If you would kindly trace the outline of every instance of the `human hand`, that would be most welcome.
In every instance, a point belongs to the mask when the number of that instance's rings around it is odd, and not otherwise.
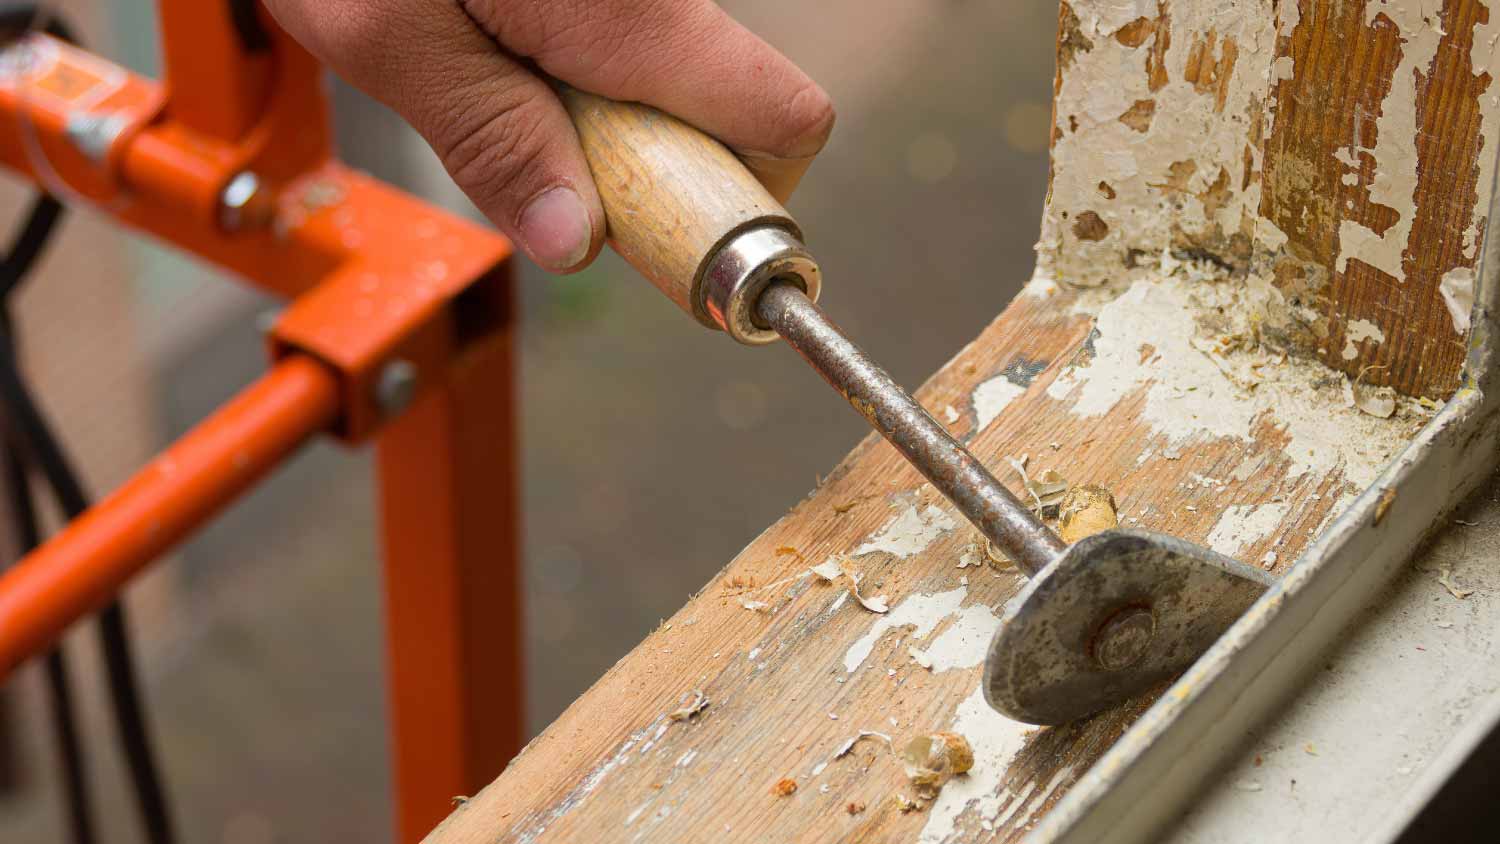
[[[435,150],[450,175],[487,217],[546,270],[571,273],[588,265],[599,252],[606,229],[603,209],[569,116],[539,71],[574,86],[615,100],[644,102],[680,118],[731,146],[773,194],[784,200],[831,132],[835,114],[825,92],[781,54],[737,23],[710,0],[266,0],[266,5],[285,29],[338,73],[406,118]]]

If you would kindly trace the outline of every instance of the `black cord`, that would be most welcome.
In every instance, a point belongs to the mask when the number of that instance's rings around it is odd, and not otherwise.
[[[73,841],[88,844],[97,840],[94,829],[92,805],[76,722],[71,685],[66,659],[60,647],[52,649],[45,657],[45,676],[55,744],[62,764],[64,789],[67,796],[67,821]],[[24,556],[39,545],[39,530],[26,470],[21,453],[12,436],[6,435],[3,454],[10,514],[20,554]]]
[[[151,844],[169,844],[174,838],[164,792],[140,701],[123,606],[116,600],[99,615],[99,631],[122,750],[130,770],[142,822]],[[39,408],[16,363],[9,332],[0,342],[0,397],[15,426],[26,454],[34,460],[69,520],[76,519],[88,509],[89,500],[67,456]]]
[[[38,407],[21,374],[16,358],[9,308],[9,294],[20,284],[41,254],[64,209],[53,197],[44,195],[35,201],[19,236],[0,266],[0,396],[8,409],[9,428],[5,452],[19,535],[28,551],[40,541],[24,461],[29,455],[42,471],[60,505],[71,521],[88,509],[88,497],[61,446]],[[150,844],[170,844],[174,839],[170,816],[141,703],[124,606],[115,600],[100,614],[98,629],[120,744],[128,765],[143,826]],[[93,843],[92,814],[64,656],[59,647],[47,656],[48,683],[70,806],[70,823],[77,843]],[[0,11],[0,34],[6,37],[31,30],[42,13],[37,6],[24,6]],[[73,42],[69,28],[53,16],[41,21],[45,33]]]

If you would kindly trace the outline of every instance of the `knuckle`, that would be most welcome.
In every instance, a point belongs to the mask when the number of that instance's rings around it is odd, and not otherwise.
[[[506,204],[506,197],[515,194],[528,175],[537,172],[548,145],[542,115],[532,100],[495,103],[466,120],[455,121],[435,149],[446,170],[454,180],[481,209],[490,210]]]

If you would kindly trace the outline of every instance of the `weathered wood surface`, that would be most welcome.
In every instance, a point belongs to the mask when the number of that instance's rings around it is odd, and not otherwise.
[[[990,712],[978,692],[979,663],[999,608],[1022,582],[1013,569],[957,566],[962,559],[983,560],[975,535],[888,445],[872,438],[855,450],[817,491],[749,546],[687,606],[612,669],[526,750],[494,784],[459,808],[429,839],[444,844],[501,840],[821,841],[940,840],[957,831],[966,840],[1011,841],[1060,797],[1148,701],[1065,728],[1035,731]],[[1213,321],[1234,284],[1204,280],[1201,265],[1138,271],[1130,290],[1090,318],[1079,295],[1036,283],[918,394],[939,417],[959,415],[951,428],[1014,486],[1003,457],[1029,454],[1032,470],[1058,469],[1073,483],[1099,482],[1113,489],[1127,523],[1201,540],[1244,559],[1286,566],[1346,497],[1358,491],[1421,419],[1404,408],[1396,419],[1375,419],[1343,406],[1340,380],[1316,364],[1300,365],[1263,350],[1218,356],[1192,349],[1200,337],[1231,336]],[[903,815],[892,798],[910,792],[900,766],[878,741],[865,740],[843,759],[829,761],[837,748],[860,730],[883,730],[899,740],[940,728],[967,735],[979,759],[974,772],[949,784],[936,803]],[[891,613],[874,615],[805,571],[811,566],[846,554],[864,577],[867,592],[888,595]],[[669,720],[696,689],[711,702],[699,718]],[[920,645],[936,659],[933,671],[918,666],[907,650]],[[1240,372],[1267,382],[1245,390],[1225,373]],[[784,777],[797,781],[797,792],[781,798],[771,788]],[[752,600],[769,604],[765,613],[743,607]]]
[[[1248,281],[1273,286],[1280,298],[1266,308],[1264,329],[1338,370],[1415,395],[1443,398],[1457,386],[1468,328],[1465,309],[1450,303],[1470,301],[1493,173],[1500,92],[1495,89],[1497,22],[1481,0],[1446,0],[1425,4],[1407,0],[1240,0],[1228,2],[1082,2],[1062,7],[1053,155],[1054,184],[1044,221],[1042,268],[1055,278],[1083,284],[1102,283],[1119,267],[1167,247],[1209,255]]]
[[[1020,488],[1005,459],[1029,455],[1028,468],[1111,488],[1125,524],[1172,533],[1281,572],[1423,422],[1429,408],[1402,398],[1389,419],[1360,412],[1351,399],[1385,416],[1367,385],[1388,382],[1409,393],[1445,397],[1456,382],[1465,327],[1461,303],[1479,247],[1500,98],[1489,87],[1495,45],[1486,10],[1474,0],[1449,0],[1426,16],[1403,0],[1088,1],[1061,6],[1052,172],[1036,276],[1023,295],[918,394],[1012,488]],[[1059,729],[1033,730],[989,711],[978,689],[980,662],[1000,608],[1022,583],[1016,571],[988,567],[975,533],[888,446],[871,437],[814,492],[748,547],[674,617],[621,661],[528,748],[494,784],[456,810],[430,841],[1015,841],[1057,801],[1150,700]],[[893,798],[914,793],[883,743],[866,739],[840,760],[833,753],[860,730],[886,731],[898,741],[941,728],[963,733],[975,747],[976,767],[916,811],[902,812]],[[870,593],[888,596],[890,613],[871,613],[807,570],[831,558],[848,558]],[[699,690],[710,705],[692,720],[669,718]],[[913,661],[911,646],[932,655],[932,670]],[[794,794],[772,794],[781,779],[796,781]]]

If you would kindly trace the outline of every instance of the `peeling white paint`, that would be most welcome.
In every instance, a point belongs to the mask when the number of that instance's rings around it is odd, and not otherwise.
[[[1011,763],[1024,746],[1026,735],[1038,728],[1005,718],[989,706],[984,699],[982,690],[977,688],[957,707],[951,731],[964,736],[974,753],[974,764],[967,775],[956,777],[945,785],[928,811],[929,817],[919,837],[920,844],[938,844],[952,839],[960,833],[958,822],[967,811],[982,821],[995,821],[1007,794],[1000,786]],[[1023,795],[1016,800],[1017,805],[1025,799]]]
[[[1287,477],[1299,477],[1310,471],[1329,472],[1340,467],[1347,482],[1366,487],[1405,437],[1399,424],[1361,414],[1326,393],[1327,368],[1315,362],[1289,359],[1279,366],[1259,370],[1262,381],[1251,391],[1231,381],[1225,370],[1233,370],[1236,361],[1201,350],[1195,343],[1199,330],[1194,314],[1223,311],[1247,316],[1265,310],[1255,297],[1280,297],[1269,285],[1254,278],[1227,283],[1193,282],[1172,278],[1140,280],[1098,312],[1092,359],[1084,365],[1068,367],[1047,389],[1048,397],[1070,403],[1071,414],[1094,418],[1113,412],[1124,398],[1144,390],[1147,396],[1139,418],[1168,443],[1166,454],[1189,441],[1231,437],[1250,442],[1254,425],[1267,419],[1287,436],[1282,456],[1288,460]],[[1149,344],[1156,351],[1143,362],[1142,347]]]
[[[989,641],[999,623],[998,617],[991,608],[983,604],[962,605],[968,589],[962,585],[950,591],[910,596],[873,623],[867,633],[852,644],[845,654],[844,663],[847,672],[854,672],[866,661],[875,646],[888,631],[911,627],[913,642],[924,640],[946,621],[951,621],[939,635],[922,648],[923,666],[935,672],[974,667],[983,662]]]
[[[1443,34],[1429,22],[1437,20],[1440,7],[1420,2],[1372,2],[1365,6],[1365,26],[1373,25],[1379,16],[1397,25],[1402,42],[1401,59],[1393,73],[1390,92],[1382,102],[1376,122],[1376,146],[1369,151],[1375,161],[1374,176],[1368,188],[1370,201],[1396,211],[1397,220],[1380,235],[1360,224],[1346,219],[1340,221],[1340,250],[1336,265],[1339,272],[1346,272],[1349,259],[1354,257],[1402,282],[1406,281],[1402,260],[1415,221],[1417,170],[1416,141],[1419,129],[1416,111],[1418,74],[1428,76]]]
[[[1224,555],[1234,557],[1244,549],[1264,539],[1281,525],[1289,510],[1287,503],[1273,503],[1234,505],[1225,510],[1205,540],[1211,549]]]
[[[1002,375],[987,380],[978,385],[972,393],[972,401],[976,416],[976,431],[983,431],[1012,401],[1026,392],[1026,387],[1013,383],[1006,376]]]
[[[1342,357],[1346,360],[1352,360],[1358,356],[1358,344],[1367,340],[1373,341],[1377,344],[1385,341],[1385,336],[1379,327],[1370,321],[1359,319],[1348,321],[1345,331],[1345,346],[1342,352]]]
[[[1459,267],[1448,271],[1442,278],[1440,284],[1440,291],[1452,321],[1455,332],[1461,335],[1466,334],[1469,329],[1475,294],[1474,285],[1475,277],[1472,269]]]
[[[953,517],[937,506],[931,505],[920,511],[913,504],[903,503],[900,511],[883,525],[880,529],[852,552],[854,557],[878,551],[889,553],[898,558],[905,559],[923,551],[936,539],[944,533],[958,527]]]

